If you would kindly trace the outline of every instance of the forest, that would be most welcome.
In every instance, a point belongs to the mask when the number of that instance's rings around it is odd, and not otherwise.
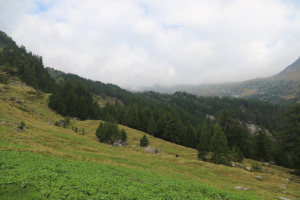
[[[221,164],[229,164],[230,160],[242,161],[244,157],[262,161],[274,161],[280,165],[292,168],[300,168],[299,161],[300,156],[299,143],[299,103],[289,108],[283,106],[260,101],[225,97],[200,97],[183,92],[177,92],[171,95],[157,93],[150,91],[138,93],[130,92],[112,84],[106,84],[99,81],[93,81],[72,74],[68,74],[44,67],[42,57],[27,51],[24,46],[20,47],[9,37],[1,31],[0,36],[1,45],[0,64],[2,72],[0,82],[7,84],[12,77],[20,77],[26,84],[46,93],[53,93],[49,98],[49,107],[64,116],[75,117],[80,120],[93,119],[98,119],[106,121],[112,121],[147,133],[159,138],[178,144],[193,148],[198,150],[199,159],[207,160],[208,152],[212,152],[210,161]],[[114,103],[108,103],[102,108],[96,103],[95,96],[112,97],[118,100]],[[260,126],[253,135],[243,124],[249,122]],[[215,117],[215,120],[206,119],[207,114]],[[266,134],[267,130],[271,132],[271,136]]]

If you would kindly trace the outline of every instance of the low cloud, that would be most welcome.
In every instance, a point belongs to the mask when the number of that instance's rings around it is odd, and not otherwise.
[[[168,86],[179,84],[192,84],[240,81],[258,77],[267,77],[277,73],[299,57],[300,47],[299,43],[300,27],[300,7],[297,1],[291,1],[269,0],[265,1],[229,0],[223,1],[219,0],[161,1],[156,0],[150,1],[131,0],[127,1],[117,0],[106,1],[52,0],[18,0],[12,1],[0,2],[0,29],[8,34],[20,45],[24,45],[29,50],[36,54],[43,56],[45,65],[67,72],[74,73],[87,78],[116,84],[128,88],[136,88],[158,84]]]

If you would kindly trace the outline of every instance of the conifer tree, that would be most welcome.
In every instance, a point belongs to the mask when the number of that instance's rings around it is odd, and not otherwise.
[[[272,160],[271,150],[272,151],[271,141],[266,134],[265,128],[262,126],[260,126],[256,134],[255,139],[255,156],[257,160],[268,161]]]
[[[214,127],[214,134],[212,137],[210,142],[211,148],[212,153],[211,160],[213,163],[220,164],[229,165],[230,163],[229,150],[227,146],[227,139],[219,124],[217,123]]]
[[[296,105],[290,106],[284,114],[283,116],[285,120],[284,126],[283,126],[280,137],[282,141],[282,145],[285,151],[288,152],[293,159],[293,167],[297,169],[299,169],[298,170],[300,174],[300,103],[297,103]]]
[[[143,147],[147,147],[149,144],[148,138],[147,138],[145,134],[144,134],[142,138],[140,140],[140,146]]]
[[[207,130],[204,124],[202,125],[199,124],[198,128],[197,129],[198,143],[197,148],[198,154],[198,158],[204,160],[202,161],[206,161],[206,156],[209,151],[209,143]]]
[[[157,126],[155,121],[153,117],[154,116],[152,116],[149,121],[147,131],[148,134],[155,136],[157,132]]]

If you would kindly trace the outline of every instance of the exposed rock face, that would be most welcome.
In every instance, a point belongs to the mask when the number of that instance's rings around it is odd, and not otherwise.
[[[211,115],[207,114],[206,113],[205,118],[211,121],[215,121],[215,117]]]
[[[159,150],[158,151],[155,147],[149,146],[151,147],[147,147],[146,146],[145,151],[152,154],[159,154],[160,153]]]
[[[242,122],[243,126],[247,128],[250,133],[255,134],[255,132],[256,132],[258,128],[254,123],[248,122],[243,122],[243,124]]]

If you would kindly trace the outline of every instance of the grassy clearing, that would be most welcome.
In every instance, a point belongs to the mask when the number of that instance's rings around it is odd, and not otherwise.
[[[298,177],[288,174],[288,169],[276,166],[266,167],[262,166],[263,172],[249,172],[243,169],[211,164],[197,160],[197,152],[193,149],[188,148],[181,146],[155,138],[150,135],[147,135],[150,145],[160,149],[163,153],[159,155],[154,155],[145,153],[143,148],[139,148],[139,141],[144,133],[127,127],[119,126],[127,131],[129,146],[120,148],[116,147],[112,147],[100,143],[96,140],[95,133],[100,121],[91,120],[83,121],[71,120],[71,126],[76,126],[80,130],[84,129],[86,133],[83,136],[81,132],[76,133],[70,128],[64,128],[51,125],[56,121],[63,118],[49,109],[47,105],[47,101],[48,95],[36,93],[32,88],[22,85],[18,81],[8,85],[8,89],[4,89],[4,85],[0,85],[1,92],[0,95],[0,150],[23,151],[58,157],[70,160],[84,161],[118,167],[123,167],[117,169],[132,169],[157,175],[174,180],[188,182],[192,184],[200,184],[207,187],[217,188],[231,194],[239,196],[244,196],[248,198],[263,199],[274,199],[275,196],[282,196],[293,199],[300,197],[300,181]],[[20,132],[12,130],[24,119],[27,127],[25,132]],[[244,191],[235,189],[234,187],[239,185],[246,186],[251,189]],[[253,161],[246,159],[242,165],[251,167]],[[264,177],[263,181],[259,181],[255,179],[256,174]],[[285,178],[289,178],[290,183],[285,182]],[[16,98],[23,103],[16,103]],[[176,153],[180,156],[176,159]],[[286,190],[286,194],[282,193]]]

